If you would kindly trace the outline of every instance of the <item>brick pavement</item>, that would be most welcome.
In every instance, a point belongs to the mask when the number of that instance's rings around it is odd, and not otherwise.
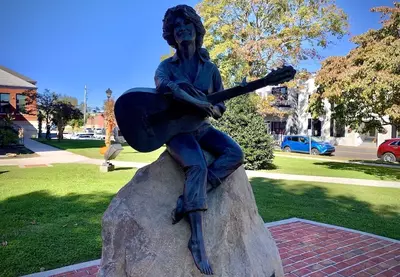
[[[400,242],[372,236],[368,234],[355,232],[338,228],[326,226],[300,221],[289,222],[270,227],[268,227],[278,246],[285,272],[285,277],[371,277],[400,277]],[[58,274],[52,276],[57,277],[92,277],[96,275],[99,266],[95,265],[90,267]]]
[[[284,267],[285,277],[298,277],[302,276],[317,277],[323,277],[327,276],[338,277],[345,277],[349,276],[360,277],[367,277],[371,276],[382,277],[389,277],[400,276],[400,243],[378,238],[364,234],[302,222],[294,222],[271,227],[269,229],[276,241]]]

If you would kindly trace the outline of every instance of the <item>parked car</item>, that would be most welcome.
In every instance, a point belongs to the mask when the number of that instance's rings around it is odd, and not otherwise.
[[[78,133],[73,135],[72,134],[71,139],[86,140],[91,140],[95,139],[94,136],[94,134],[82,133]]]
[[[397,161],[400,161],[400,138],[392,138],[394,139],[389,139],[383,142],[378,148],[377,153],[377,157],[381,159],[382,161],[389,162],[393,163]]]
[[[335,151],[335,147],[329,143],[313,137],[311,141],[311,153],[310,150],[309,136],[285,136],[281,144],[281,149],[286,152],[292,152],[309,153],[312,155],[327,155],[331,154]]]

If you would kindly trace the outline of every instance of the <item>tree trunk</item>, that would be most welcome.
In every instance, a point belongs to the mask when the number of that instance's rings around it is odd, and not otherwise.
[[[60,121],[57,127],[58,127],[58,141],[60,142],[63,138],[63,132],[65,127],[64,126],[62,120],[60,120]]]
[[[50,126],[48,123],[46,126],[46,139],[49,140],[50,140]]]

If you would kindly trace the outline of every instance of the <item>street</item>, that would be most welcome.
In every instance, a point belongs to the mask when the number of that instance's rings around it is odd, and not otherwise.
[[[369,147],[365,147],[339,146],[335,146],[336,150],[336,151],[333,155],[333,156],[342,158],[346,158],[350,160],[376,160],[377,158],[377,148]]]

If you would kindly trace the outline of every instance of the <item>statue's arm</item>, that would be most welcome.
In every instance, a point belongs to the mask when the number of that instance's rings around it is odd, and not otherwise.
[[[171,81],[169,76],[168,69],[164,62],[162,62],[158,67],[155,73],[154,81],[155,79],[156,90],[160,93],[165,93],[175,91],[179,89],[178,85]]]
[[[196,98],[191,95],[184,90],[179,87],[179,85],[172,81],[169,76],[168,69],[163,61],[157,69],[154,77],[155,81],[156,89],[159,93],[163,93],[172,92],[174,99],[191,104],[196,106],[202,110],[207,114],[211,115],[212,105],[205,101]]]
[[[221,76],[219,71],[217,67],[215,65],[213,76],[213,84],[214,92],[224,91],[224,88]],[[225,106],[224,102],[221,102],[214,105],[219,111],[220,115],[217,115],[217,118],[221,117],[226,110],[226,106]],[[214,117],[215,119],[215,116]]]

